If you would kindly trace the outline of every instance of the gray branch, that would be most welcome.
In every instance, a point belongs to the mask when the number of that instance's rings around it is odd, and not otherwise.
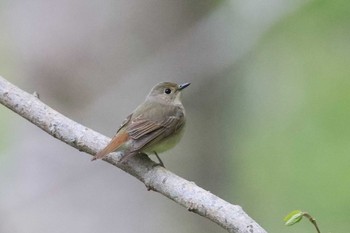
[[[109,156],[105,161],[121,169],[135,177],[145,184],[148,189],[158,192],[179,204],[183,206],[188,210],[207,218],[216,223],[230,232],[239,233],[265,233],[265,230],[245,213],[240,206],[231,204],[198,186],[193,182],[188,181],[180,177],[160,166],[155,166],[155,163],[146,156],[135,156],[131,158],[125,163],[117,163],[120,155],[114,152],[114,156]],[[103,147],[110,139],[84,126],[79,124],[68,118],[46,105],[38,99],[38,95],[28,93],[15,86],[0,76],[0,103],[26,119],[54,137],[79,150],[93,155]]]

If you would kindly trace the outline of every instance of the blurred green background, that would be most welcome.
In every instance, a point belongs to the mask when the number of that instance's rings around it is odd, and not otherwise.
[[[240,77],[241,83],[235,96],[242,95],[243,103],[234,102],[229,109],[232,115],[238,117],[241,121],[238,132],[233,132],[235,136],[232,140],[234,154],[239,154],[239,158],[234,157],[235,165],[238,169],[233,169],[232,176],[240,176],[244,179],[236,179],[235,193],[240,201],[255,218],[273,232],[315,232],[310,223],[303,223],[291,228],[283,228],[278,220],[277,216],[284,216],[289,210],[298,209],[308,211],[317,219],[322,232],[346,232],[348,228],[350,204],[349,199],[350,191],[349,184],[350,172],[348,168],[350,160],[350,148],[349,144],[350,134],[350,69],[350,1],[313,1],[279,22],[266,33],[252,52],[243,59],[233,73],[235,77]]]
[[[73,119],[111,137],[125,116],[136,107],[155,83],[166,80],[193,83],[183,95],[183,101],[188,113],[187,131],[181,143],[173,150],[161,155],[167,168],[232,203],[241,205],[246,212],[269,232],[315,232],[312,225],[305,220],[293,227],[284,227],[282,218],[296,208],[308,212],[317,219],[321,232],[345,232],[349,228],[350,130],[350,1],[329,1],[190,1],[89,1],[64,2],[40,0],[30,3],[18,0],[0,2],[0,75],[29,92],[38,91],[43,101]],[[147,192],[141,183],[103,162],[90,163],[88,157],[51,138],[4,108],[0,106],[0,232],[89,232],[226,232],[216,225],[191,213],[155,193]]]

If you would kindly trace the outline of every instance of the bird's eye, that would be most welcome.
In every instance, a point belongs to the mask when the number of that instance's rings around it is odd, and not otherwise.
[[[170,94],[171,93],[171,89],[167,88],[163,91],[167,94]]]

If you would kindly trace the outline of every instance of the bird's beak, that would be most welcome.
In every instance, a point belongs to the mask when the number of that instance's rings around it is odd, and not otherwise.
[[[180,91],[184,89],[190,85],[192,83],[186,83],[178,85],[178,90]]]

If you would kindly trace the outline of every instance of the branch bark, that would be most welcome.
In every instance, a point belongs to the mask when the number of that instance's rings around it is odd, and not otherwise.
[[[244,212],[240,206],[231,204],[198,186],[193,182],[188,181],[160,166],[153,166],[156,164],[146,156],[135,156],[131,158],[125,163],[117,163],[119,157],[118,153],[112,153],[113,155],[105,159],[105,161],[121,169],[135,177],[145,184],[147,188],[160,193],[191,211],[209,219],[232,233],[267,233],[264,229]],[[84,126],[79,124],[68,118],[46,105],[38,99],[36,94],[30,94],[18,88],[0,76],[0,103],[26,119],[40,128],[52,136],[79,150],[93,155],[103,147],[110,139]]]

